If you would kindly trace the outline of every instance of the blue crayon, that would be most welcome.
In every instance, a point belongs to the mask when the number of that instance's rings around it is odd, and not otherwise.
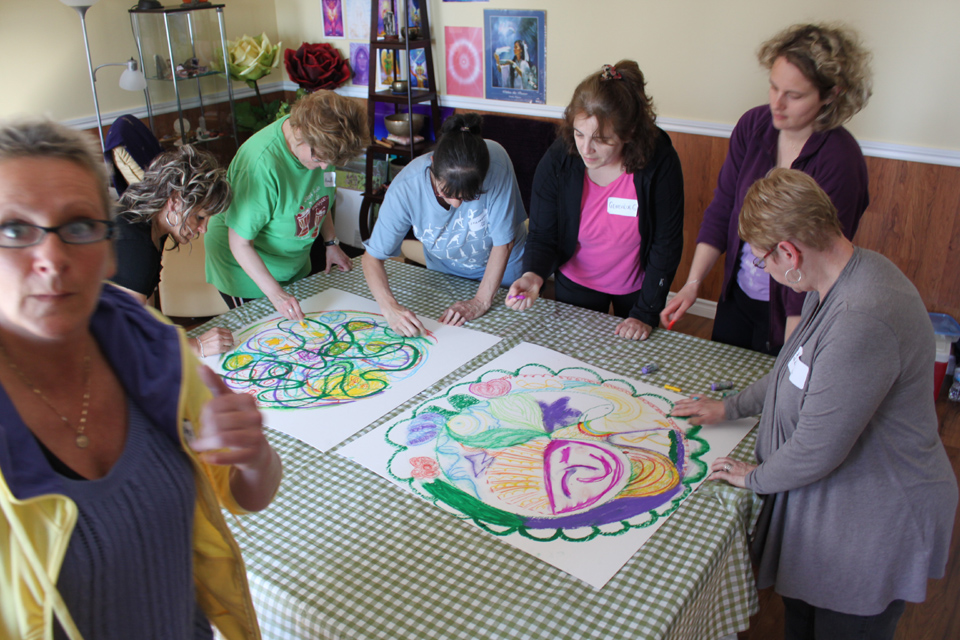
[[[729,389],[733,389],[733,383],[728,381],[721,381],[717,382],[711,383],[710,387],[712,391],[717,391]]]
[[[658,371],[658,367],[655,363],[651,363],[641,368],[641,374],[649,374]]]

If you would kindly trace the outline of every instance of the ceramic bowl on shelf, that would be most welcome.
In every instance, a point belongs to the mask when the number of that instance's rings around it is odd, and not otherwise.
[[[388,131],[392,134],[403,137],[410,136],[409,113],[399,113],[397,114],[389,115],[385,117],[385,125]],[[412,120],[413,128],[413,134],[417,135],[423,126],[424,122],[424,115],[415,113]]]

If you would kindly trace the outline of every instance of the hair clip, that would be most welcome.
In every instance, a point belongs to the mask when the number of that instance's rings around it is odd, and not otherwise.
[[[462,126],[460,129],[461,132],[469,132],[470,130],[471,129],[467,126]]]
[[[618,80],[623,80],[622,74],[618,71],[611,65],[603,65],[600,77],[601,80],[609,80],[613,79]]]

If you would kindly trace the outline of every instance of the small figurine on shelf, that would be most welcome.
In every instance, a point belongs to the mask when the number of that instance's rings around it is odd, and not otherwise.
[[[192,78],[207,72],[207,67],[200,65],[198,59],[195,57],[187,60],[182,63],[177,65],[176,72],[178,77],[183,78]]]
[[[383,20],[385,39],[390,40],[397,39],[397,34],[396,25],[393,11],[385,11],[383,14]]]

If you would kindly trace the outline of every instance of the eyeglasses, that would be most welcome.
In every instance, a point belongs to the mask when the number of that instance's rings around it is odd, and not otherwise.
[[[11,222],[0,224],[0,248],[25,248],[39,244],[43,240],[47,233],[54,233],[66,244],[90,244],[114,237],[115,223],[111,221],[82,218],[54,227],[45,227],[24,222]]]
[[[754,258],[753,263],[756,268],[760,269],[764,269],[766,260],[777,248],[775,245],[771,250],[766,253],[760,258]]]

